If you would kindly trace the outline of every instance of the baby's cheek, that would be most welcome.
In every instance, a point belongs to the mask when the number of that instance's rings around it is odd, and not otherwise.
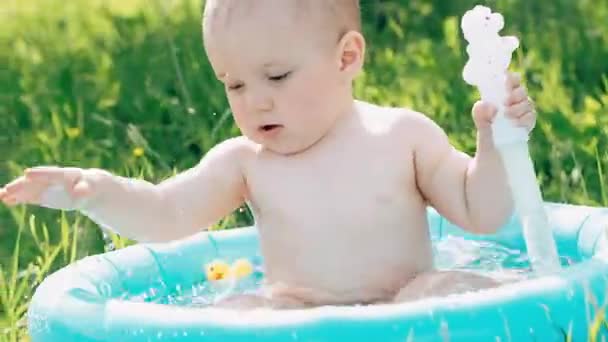
[[[326,107],[332,107],[332,100],[336,100],[338,98],[337,85],[323,77],[318,77],[316,78],[311,78],[298,92],[303,101],[310,107],[314,108],[317,112],[321,111],[322,112],[326,111]]]
[[[247,123],[247,117],[246,110],[242,102],[236,99],[229,99],[229,103],[231,111],[232,111],[233,117],[237,124],[241,129],[241,130],[246,129],[248,128],[244,127]]]

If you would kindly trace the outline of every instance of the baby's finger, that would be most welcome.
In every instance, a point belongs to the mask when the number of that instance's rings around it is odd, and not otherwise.
[[[25,169],[25,177],[32,179],[52,181],[55,180],[59,180],[63,178],[63,169],[59,167],[51,166],[40,166],[36,167]]]
[[[31,203],[34,198],[36,197],[40,190],[41,184],[33,184],[25,182],[21,183],[17,184],[8,191],[4,198],[9,199],[9,202],[22,203]]]
[[[81,176],[81,168],[67,168],[51,166],[46,166],[44,167],[37,167],[25,170],[25,174],[27,178],[34,180],[46,181],[50,183],[63,183],[74,184]]]
[[[14,180],[5,186],[0,193],[0,198],[8,197],[17,198],[18,198],[18,194],[23,191],[23,189],[27,187],[28,182],[23,176]]]
[[[527,112],[518,119],[516,125],[521,127],[525,127],[530,131],[533,129],[536,123],[536,114],[533,112]]]
[[[519,73],[511,72],[507,72],[506,86],[508,90],[511,90],[517,88],[521,83],[521,76]]]
[[[522,86],[518,86],[518,87],[512,90],[507,97],[504,104],[508,106],[519,103],[526,100],[528,97],[526,89]]]
[[[489,103],[478,101],[473,105],[472,113],[475,125],[479,128],[483,128],[490,125],[495,117],[497,112],[495,107]]]
[[[17,202],[16,198],[8,196],[4,198],[3,197],[2,201],[4,204],[10,207],[14,206],[18,203]]]
[[[529,112],[533,112],[533,109],[531,104],[527,101],[523,101],[513,105],[507,108],[505,112],[506,116],[515,119],[517,119]]]
[[[72,192],[75,197],[85,197],[91,194],[91,187],[89,183],[83,180],[79,180],[75,185],[73,188]]]
[[[2,201],[6,198],[9,197],[9,194],[7,190],[5,189],[7,188],[0,188],[0,201]]]
[[[473,116],[476,118],[488,119],[492,119],[496,116],[497,112],[495,107],[491,104],[486,102],[479,101],[474,104],[472,112],[473,112]]]
[[[6,192],[9,195],[16,192],[20,191],[24,186],[26,184],[26,180],[23,176],[14,180],[8,184],[3,188]]]

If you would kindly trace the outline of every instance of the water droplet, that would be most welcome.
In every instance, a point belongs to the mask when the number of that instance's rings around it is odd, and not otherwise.
[[[115,250],[115,246],[114,243],[110,242],[105,245],[105,250],[106,252],[113,251]]]
[[[99,286],[99,292],[102,297],[108,297],[110,296],[112,292],[112,288],[111,285],[105,282],[102,282]]]

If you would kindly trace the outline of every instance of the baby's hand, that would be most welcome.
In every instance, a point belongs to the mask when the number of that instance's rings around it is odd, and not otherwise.
[[[515,124],[520,127],[525,127],[529,133],[532,131],[536,123],[536,113],[533,102],[528,95],[526,89],[521,83],[521,78],[519,74],[511,72],[507,72],[507,96],[504,104],[506,117],[513,119]],[[489,130],[496,115],[496,108],[490,104],[479,101],[473,106],[473,118],[476,126],[479,131],[485,131]]]
[[[79,201],[91,195],[92,189],[90,179],[84,176],[87,171],[78,168],[42,167],[36,167],[26,170],[24,175],[18,178],[0,189],[0,200],[10,207],[19,204],[33,204],[55,209],[72,210],[78,207]]]

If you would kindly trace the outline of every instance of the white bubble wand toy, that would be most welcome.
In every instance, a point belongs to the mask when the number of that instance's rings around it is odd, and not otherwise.
[[[537,274],[546,274],[556,272],[561,268],[555,242],[549,224],[542,197],[528,149],[528,131],[524,128],[515,126],[504,114],[504,102],[507,96],[506,81],[506,71],[510,63],[513,51],[519,47],[519,41],[515,36],[501,37],[498,33],[504,26],[503,16],[499,13],[492,13],[489,8],[478,5],[464,14],[461,23],[461,28],[468,43],[467,50],[469,59],[463,70],[463,79],[469,84],[477,87],[484,102],[492,103],[499,111],[492,125],[492,131],[494,142],[502,158],[513,197],[516,213],[521,221],[528,253],[533,271]]]

